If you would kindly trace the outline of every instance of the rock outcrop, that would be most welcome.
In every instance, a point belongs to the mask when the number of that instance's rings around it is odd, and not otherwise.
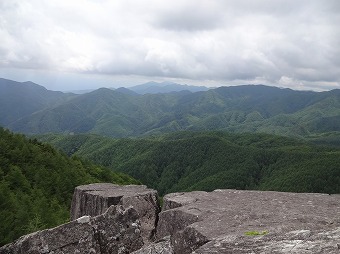
[[[114,253],[152,254],[221,253],[296,253],[331,254],[340,253],[340,195],[251,191],[227,190],[216,190],[212,192],[199,191],[183,193],[173,193],[165,196],[162,210],[159,214],[157,191],[148,189],[144,186],[120,186],[109,184],[96,184],[76,187],[71,214],[74,221],[56,228],[42,231],[25,236],[13,243],[0,248],[0,254],[18,253]],[[107,211],[96,217],[90,217],[101,213]]]
[[[123,186],[107,183],[99,183],[95,184],[90,184],[76,187],[73,197],[71,207],[71,221],[85,215],[94,216],[104,213],[111,205],[121,205],[124,207],[132,206],[138,213],[140,218],[142,232],[141,232],[144,242],[149,242],[153,238],[159,211],[160,211],[157,191],[150,189],[143,185],[133,185]]]
[[[174,253],[308,253],[340,253],[340,195],[293,193],[250,191],[224,190],[216,190],[209,193],[200,191],[185,193],[176,193],[165,195],[163,209],[159,216],[159,220],[157,228],[157,240],[169,235]]]
[[[103,214],[95,217],[85,216],[79,218],[69,223],[64,224],[58,227],[36,232],[22,237],[13,243],[6,245],[0,249],[0,254],[33,254],[48,253],[52,254],[90,253],[113,254],[130,253],[141,248],[143,243],[140,233],[139,215],[136,210],[131,207],[126,209],[121,206],[112,206]]]

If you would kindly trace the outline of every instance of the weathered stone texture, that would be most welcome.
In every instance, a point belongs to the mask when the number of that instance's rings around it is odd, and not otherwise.
[[[230,253],[234,254],[253,253],[274,253],[331,254],[340,253],[340,195],[227,190],[217,190],[210,192],[198,191],[194,192],[169,194],[164,197],[164,203],[162,211],[158,214],[158,203],[156,191],[150,190],[143,186],[120,186],[109,184],[95,184],[76,187],[72,207],[72,217],[78,219],[69,223],[53,229],[41,231],[21,238],[15,242],[0,249],[0,254],[24,253],[33,254],[48,253],[52,254],[71,253],[120,253],[149,254]],[[93,218],[89,216],[78,217],[84,215],[95,215],[105,210],[109,205],[113,205],[103,214]],[[154,242],[149,241],[157,225]],[[253,235],[246,235],[248,231],[253,231]],[[145,240],[143,244],[142,235],[143,231]]]
[[[96,253],[100,254],[129,253],[140,248],[143,244],[140,232],[139,214],[131,207],[126,209],[122,206],[111,206],[105,213],[96,217],[85,216],[71,222],[62,225],[58,227],[41,231],[21,237],[16,241],[0,248],[0,254],[37,254],[48,253],[53,254],[80,253]]]
[[[174,249],[173,251],[172,245],[170,241],[170,237],[166,237],[158,241],[144,246],[140,249],[132,253],[135,254],[174,254]]]
[[[157,191],[150,189],[143,185],[131,185],[123,186],[106,183],[100,183],[96,184],[90,184],[76,187],[73,197],[71,208],[71,219],[73,220],[85,215],[95,216],[101,214],[106,211],[107,208],[112,205],[121,205],[124,207],[134,206],[132,207],[139,213],[143,240],[147,242],[153,238],[154,232],[158,218],[159,208]]]
[[[165,196],[163,209],[159,216],[159,222],[157,228],[157,237],[162,238],[167,235],[171,235],[171,241],[175,253],[198,253],[257,253],[257,249],[265,253],[285,253],[290,245],[292,250],[313,249],[313,251],[304,253],[334,253],[331,251],[338,251],[337,247],[340,237],[339,233],[340,223],[340,195],[271,192],[226,190],[217,190],[209,193],[205,192],[173,193]],[[267,236],[245,236],[247,231],[268,231]],[[291,232],[311,232],[305,235],[301,234],[298,239],[291,238]],[[326,240],[331,237],[332,241]]]
[[[263,236],[253,236],[231,235],[222,236],[204,245],[192,253],[203,254],[226,253],[240,254],[249,253],[261,253],[265,254],[267,253],[276,254],[280,253],[313,254],[323,253],[324,254],[340,254],[340,227],[333,230],[317,230],[313,231],[307,230],[298,230],[289,232],[282,234],[270,234]]]

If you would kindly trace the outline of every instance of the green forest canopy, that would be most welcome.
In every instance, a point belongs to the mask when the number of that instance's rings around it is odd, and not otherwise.
[[[65,222],[69,219],[69,212],[71,200],[74,188],[79,185],[97,182],[110,182],[120,184],[138,184],[139,182],[124,174],[120,173],[113,173],[112,170],[86,162],[76,157],[69,158],[66,154],[59,152],[50,145],[39,142],[35,139],[28,139],[22,135],[12,133],[0,127],[0,242],[0,246],[12,241],[20,236],[40,229],[52,227]]]
[[[74,154],[110,168],[117,172],[124,172],[139,180],[150,187],[158,190],[162,194],[178,191],[204,190],[209,191],[220,188],[250,189],[302,192],[340,193],[340,148],[315,145],[303,140],[264,134],[234,134],[223,132],[178,132],[172,134],[143,138],[134,138],[116,139],[87,134],[79,135],[46,135],[39,137],[44,141],[48,142],[63,150],[70,155]]]

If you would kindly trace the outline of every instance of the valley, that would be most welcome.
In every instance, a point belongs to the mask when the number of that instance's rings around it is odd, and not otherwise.
[[[276,136],[268,134],[235,134],[214,131],[216,132],[180,132],[144,138],[124,138],[118,139],[86,134],[74,135],[65,135],[49,134],[36,137],[42,141],[50,143],[70,156],[78,156],[107,167],[116,172],[125,172],[150,187],[158,190],[161,195],[172,192],[200,190],[211,191],[215,189],[249,189],[300,192],[340,193],[340,148],[316,145],[308,141],[299,139]]]
[[[291,192],[340,193],[340,89],[323,92],[300,91],[260,85],[249,85],[208,89],[201,86],[197,92],[192,87],[163,83],[156,89],[140,86],[135,87],[135,91],[124,88],[113,89],[103,88],[81,94],[51,91],[31,82],[17,82],[0,78],[0,137],[0,220],[3,225],[0,230],[1,246],[24,234],[58,225],[67,221],[72,192],[76,186],[96,182],[107,182],[119,184],[144,184],[158,191],[161,196],[172,192],[211,191],[218,189],[229,189]]]

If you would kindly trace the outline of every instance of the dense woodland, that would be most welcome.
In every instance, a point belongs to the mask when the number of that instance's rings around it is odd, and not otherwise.
[[[116,139],[87,134],[79,135],[43,135],[40,139],[49,142],[69,154],[86,158],[96,163],[110,167],[114,171],[127,173],[150,187],[157,189],[162,194],[178,191],[205,190],[209,191],[220,188],[252,189],[303,192],[340,193],[340,149],[334,146],[333,148],[313,144],[303,140],[264,134],[232,134],[224,132],[178,132],[172,134],[143,138]]]
[[[0,246],[4,244],[12,241],[20,236],[40,229],[52,227],[65,222],[69,220],[69,212],[71,200],[74,188],[79,185],[97,182],[110,182],[120,184],[138,183],[139,182],[126,175],[121,173],[114,173],[109,169],[86,162],[74,156],[70,158],[65,154],[56,150],[50,145],[41,143],[35,139],[28,139],[22,135],[12,133],[0,127],[0,242]]]

